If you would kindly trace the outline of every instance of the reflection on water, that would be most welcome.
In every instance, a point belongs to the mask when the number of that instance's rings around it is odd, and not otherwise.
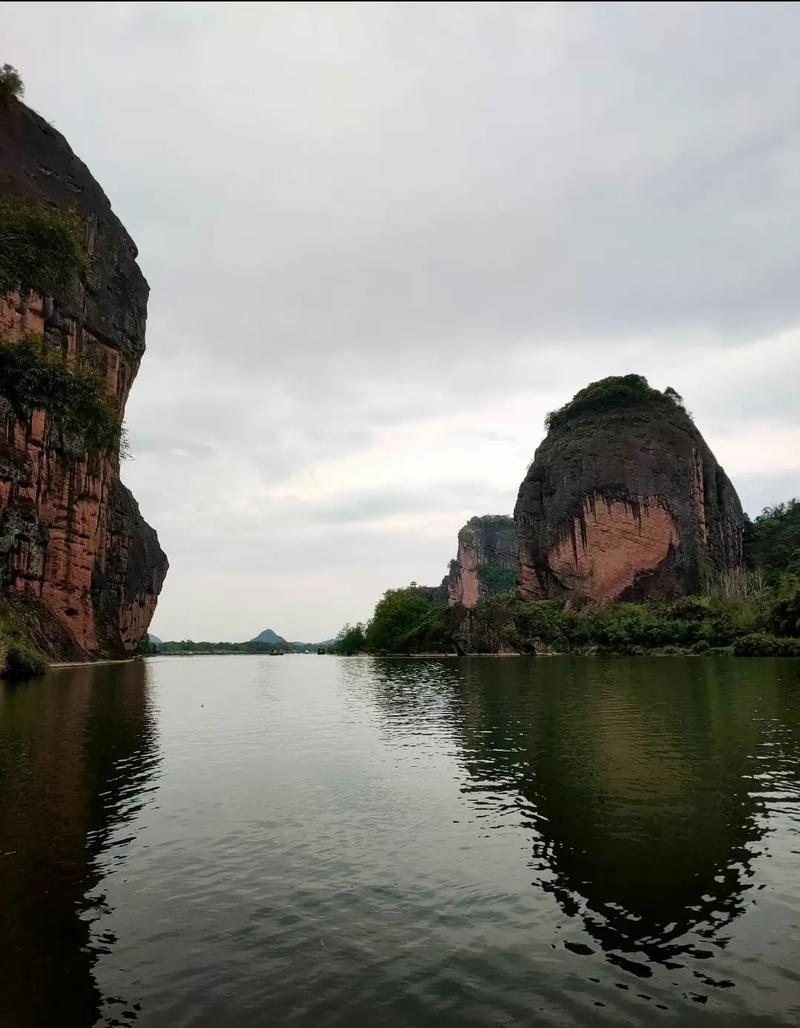
[[[800,1016],[800,662],[772,660],[600,658],[417,660],[312,657],[171,659],[57,672],[42,681],[0,691],[0,887],[5,897],[0,932],[0,1026],[49,1025],[406,1025],[651,1024],[660,1016],[683,1024],[790,1025]]]
[[[608,962],[643,980],[662,969],[686,999],[706,1004],[709,988],[734,988],[734,980],[713,974],[716,959],[731,941],[727,929],[767,886],[754,869],[756,858],[773,856],[763,842],[771,831],[788,829],[794,837],[790,857],[800,855],[800,665],[793,661],[581,659],[528,662],[477,659],[420,668],[411,661],[377,661],[382,709],[409,728],[443,716],[453,725],[466,778],[463,787],[482,829],[501,829],[514,822],[530,830],[532,885],[553,895],[567,919],[579,919],[587,937],[564,941],[565,948],[588,957],[598,946]],[[774,954],[784,995],[800,1011],[800,979],[790,970],[800,951],[797,941],[798,916],[793,916],[793,952]],[[793,859],[791,893],[800,883],[797,860]]]
[[[92,938],[91,925],[103,903],[103,895],[94,891],[103,876],[99,856],[108,850],[145,799],[157,765],[156,730],[148,708],[145,664],[67,669],[40,682],[4,687],[0,693],[0,878],[4,907],[0,924],[1,1024],[16,1025],[94,1024],[102,1002],[92,971],[99,954],[114,946],[115,937]]]
[[[785,747],[787,771],[797,777],[796,736],[780,719],[787,697],[776,689],[759,698],[757,709],[731,702],[729,662],[689,661],[687,671],[694,679],[679,704],[673,698],[674,662],[660,661],[642,669],[631,663],[620,680],[611,661],[591,692],[548,677],[523,699],[530,716],[520,719],[520,684],[498,690],[487,701],[491,709],[483,719],[474,713],[464,726],[464,765],[480,790],[496,778],[514,783],[536,835],[533,849],[540,885],[552,891],[567,915],[580,915],[588,932],[618,963],[643,977],[650,977],[650,965],[706,955],[703,942],[724,945],[724,928],[744,910],[752,860],[759,855],[766,827],[764,801],[754,788],[765,748]],[[775,774],[778,754],[771,751],[768,778]]]

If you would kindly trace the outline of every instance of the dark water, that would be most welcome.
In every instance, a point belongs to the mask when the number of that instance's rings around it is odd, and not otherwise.
[[[39,682],[0,691],[0,1025],[250,1026],[255,1025],[795,1025],[800,1022],[800,661],[708,659],[568,659],[376,660],[292,656],[179,658],[57,672]]]

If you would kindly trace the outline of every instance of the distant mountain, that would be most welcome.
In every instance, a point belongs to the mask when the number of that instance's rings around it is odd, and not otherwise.
[[[265,629],[254,638],[245,642],[219,642],[184,640],[163,642],[154,635],[149,635],[150,642],[159,648],[157,652],[162,655],[184,655],[196,653],[208,654],[212,653],[225,654],[250,654],[263,655],[291,653],[317,653],[320,649],[328,650],[335,640],[327,640],[320,643],[290,642],[271,629]]]
[[[265,629],[256,636],[252,641],[269,645],[280,646],[288,645],[286,640],[277,634],[271,629]]]
[[[148,633],[148,639],[151,644],[156,645],[162,645],[162,640],[152,633]]]
[[[284,648],[290,651],[298,652],[315,651],[321,648],[327,649],[336,641],[332,639],[319,642],[288,641],[283,637],[279,635],[271,629],[265,629],[256,636],[251,642]]]

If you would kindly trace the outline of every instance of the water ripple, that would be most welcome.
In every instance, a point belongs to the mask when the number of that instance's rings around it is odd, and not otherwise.
[[[250,1026],[255,1025],[651,1025],[663,1016],[686,1024],[789,1025],[800,1018],[800,663],[719,659],[385,660],[308,657],[161,658],[141,664],[63,672],[1,695],[0,723],[0,875],[4,898],[0,1025]]]

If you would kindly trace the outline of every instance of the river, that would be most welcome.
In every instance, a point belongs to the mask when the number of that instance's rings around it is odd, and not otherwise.
[[[800,1020],[800,661],[715,658],[513,658],[413,659],[338,658],[315,656],[156,658],[134,663],[57,670],[32,683],[0,687],[0,1025],[5,1028],[106,1025],[164,1026],[353,1025],[796,1025]]]

